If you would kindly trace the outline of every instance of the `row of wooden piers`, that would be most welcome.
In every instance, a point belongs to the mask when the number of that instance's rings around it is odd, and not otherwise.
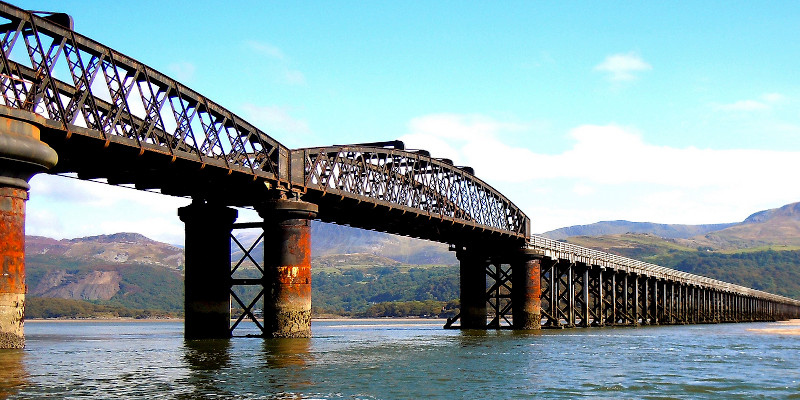
[[[637,325],[693,324],[700,323],[775,321],[798,317],[800,313],[800,305],[778,302],[750,295],[693,283],[674,281],[562,260],[546,259],[542,261],[541,278],[542,285],[541,310],[543,328]]]
[[[445,328],[458,327],[468,329],[504,328],[521,330],[553,328],[684,324],[771,321],[800,318],[800,301],[724,282],[545,238],[533,236],[525,250],[501,257],[460,249],[457,254],[461,264],[461,314],[447,322]]]

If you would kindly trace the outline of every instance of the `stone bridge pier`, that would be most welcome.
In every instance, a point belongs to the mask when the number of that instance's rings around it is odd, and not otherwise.
[[[26,287],[25,282],[24,254],[25,242],[25,203],[29,196],[29,181],[33,175],[53,167],[58,159],[56,152],[40,140],[40,128],[32,123],[3,115],[0,119],[0,348],[24,348],[24,304]]]

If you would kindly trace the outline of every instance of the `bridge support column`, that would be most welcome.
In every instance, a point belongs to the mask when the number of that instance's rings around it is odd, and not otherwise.
[[[231,231],[238,214],[237,210],[219,205],[210,204],[200,201],[193,201],[190,205],[180,208],[177,213],[185,225],[185,328],[184,335],[186,339],[217,339],[230,337],[230,278]]]
[[[0,349],[24,347],[24,299],[26,290],[24,260],[25,228],[25,203],[28,198],[29,181],[32,176],[54,166],[58,160],[54,150],[39,140],[40,134],[39,128],[29,123],[3,116],[0,120]]]
[[[523,250],[518,260],[511,264],[512,276],[512,291],[511,295],[512,299],[512,305],[513,329],[518,330],[528,330],[541,329],[541,278],[540,267],[541,259],[536,257],[536,253],[528,250]],[[583,284],[585,288],[587,284],[585,280]]]
[[[318,205],[298,200],[280,199],[263,204],[256,209],[264,221],[264,259],[265,275],[264,320],[265,335],[271,337],[295,338],[311,336],[311,247],[310,224],[318,211]]]
[[[487,325],[487,302],[486,269],[489,263],[486,256],[479,253],[466,250],[459,250],[456,255],[460,262],[460,320],[462,329],[486,329]]]

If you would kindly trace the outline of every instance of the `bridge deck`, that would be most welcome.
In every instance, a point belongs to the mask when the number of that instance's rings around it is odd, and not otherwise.
[[[580,263],[590,266],[596,266],[640,276],[666,280],[683,284],[712,289],[789,304],[800,305],[800,301],[706,277],[672,269],[576,245],[546,238],[540,236],[532,235],[528,244],[528,248],[536,251],[546,257],[557,260],[567,260],[574,263]]]

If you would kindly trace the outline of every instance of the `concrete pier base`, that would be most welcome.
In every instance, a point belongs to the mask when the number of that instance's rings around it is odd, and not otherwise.
[[[317,215],[318,205],[297,200],[280,199],[266,203],[257,208],[258,213],[264,220],[264,259],[265,275],[264,320],[265,336],[283,338],[299,338],[311,336],[311,247],[310,222]]]
[[[540,312],[541,304],[541,289],[540,258],[535,258],[533,252],[523,251],[518,260],[514,261],[511,265],[512,273],[512,290],[511,294],[512,302],[513,329],[518,330],[528,330],[541,329],[541,316]]]
[[[33,175],[54,166],[58,160],[54,150],[39,140],[40,131],[38,127],[26,122],[3,116],[0,120],[0,348],[24,348],[24,303],[26,287],[25,282],[24,254],[25,240],[25,203],[28,198],[28,182]]]
[[[462,329],[486,329],[487,325],[487,280],[486,269],[489,263],[487,257],[483,254],[466,250],[459,250],[456,255],[460,263],[460,320]]]
[[[186,339],[218,339],[230,337],[230,278],[231,231],[238,214],[237,210],[219,205],[209,204],[202,201],[195,202],[178,210],[178,215],[185,224],[185,328],[184,335]]]

